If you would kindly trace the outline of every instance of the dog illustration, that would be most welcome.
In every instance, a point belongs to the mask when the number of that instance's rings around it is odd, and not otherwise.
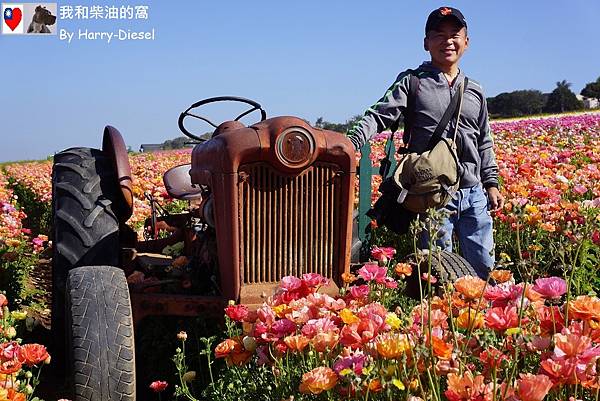
[[[47,26],[55,24],[56,20],[56,16],[52,15],[51,12],[44,7],[38,5],[35,10],[35,13],[30,24],[28,28],[27,33],[51,33],[50,29]]]

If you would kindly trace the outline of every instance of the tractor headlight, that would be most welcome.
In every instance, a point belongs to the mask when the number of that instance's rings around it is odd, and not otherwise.
[[[277,157],[283,165],[294,168],[302,167],[310,162],[315,150],[315,140],[311,133],[307,130],[301,127],[291,127],[283,131],[276,140],[276,145],[275,149]]]

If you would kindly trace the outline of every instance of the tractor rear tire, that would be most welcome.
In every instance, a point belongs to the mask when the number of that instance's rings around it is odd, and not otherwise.
[[[68,335],[70,361],[69,365],[74,401],[135,401],[136,397],[134,328],[129,291],[125,276],[121,269],[110,266],[83,266],[69,271],[66,287],[67,291]]]
[[[469,262],[458,254],[446,251],[441,251],[439,257],[435,252],[432,256],[431,273],[438,281],[432,286],[437,290],[442,285],[456,281],[458,278],[469,275],[477,277],[477,274]],[[406,294],[415,299],[419,299],[419,282],[420,278],[419,271],[416,267],[416,258],[413,253],[405,258],[404,262],[413,264],[413,272],[407,279]],[[427,273],[428,269],[428,261],[427,258],[421,263],[420,270],[420,274]],[[423,280],[421,285],[425,294],[427,286],[427,282]]]
[[[52,326],[54,353],[58,355],[57,362],[60,367],[64,362],[61,358],[64,354],[65,338],[65,284],[68,272],[75,267],[90,265],[102,265],[119,266],[119,222],[113,210],[113,204],[118,198],[118,184],[116,175],[110,159],[100,150],[87,148],[70,148],[55,155],[54,160],[52,180],[53,242],[52,295]]]

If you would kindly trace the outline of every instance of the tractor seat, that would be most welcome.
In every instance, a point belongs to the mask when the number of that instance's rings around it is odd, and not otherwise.
[[[183,165],[177,166],[166,171],[163,175],[163,181],[167,192],[172,198],[189,201],[196,200],[200,200],[202,196],[201,192],[202,190],[200,186],[196,186],[192,184],[190,174],[191,164],[187,164]]]

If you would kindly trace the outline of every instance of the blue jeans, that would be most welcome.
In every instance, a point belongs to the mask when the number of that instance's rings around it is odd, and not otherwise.
[[[471,264],[480,278],[486,279],[495,262],[494,253],[494,244],[492,224],[492,218],[488,210],[488,202],[487,195],[480,184],[473,187],[459,189],[455,198],[444,208],[452,214],[442,222],[440,237],[435,243],[444,250],[452,252],[452,234],[454,229],[457,235],[462,256]],[[424,231],[421,236],[421,247],[426,250],[429,246],[429,237],[428,232]]]

